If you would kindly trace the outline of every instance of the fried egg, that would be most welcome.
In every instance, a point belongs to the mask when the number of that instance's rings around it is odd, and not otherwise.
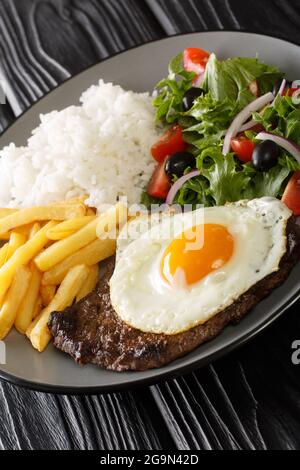
[[[242,201],[221,207],[214,207],[158,218],[157,214],[135,220],[126,227],[133,229],[135,237],[127,232],[127,239],[121,231],[115,270],[110,282],[111,302],[118,316],[127,324],[144,332],[173,335],[203,324],[237,300],[240,296],[265,277],[278,269],[282,258],[286,251],[287,238],[286,233],[287,222],[292,213],[282,202],[272,198],[263,198],[250,201]]]

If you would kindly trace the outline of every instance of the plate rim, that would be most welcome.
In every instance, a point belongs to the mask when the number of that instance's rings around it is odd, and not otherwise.
[[[231,342],[224,347],[203,359],[195,359],[191,363],[180,366],[166,372],[163,367],[157,369],[157,374],[151,377],[138,378],[139,371],[136,378],[129,382],[125,382],[117,384],[113,384],[93,386],[75,386],[55,385],[37,382],[21,378],[11,373],[0,370],[0,380],[15,385],[24,389],[45,393],[52,393],[60,395],[83,395],[104,394],[118,392],[126,390],[132,390],[143,387],[153,385],[188,374],[195,370],[206,366],[212,363],[249,342],[253,338],[260,334],[269,326],[277,320],[284,312],[295,304],[300,298],[300,287],[292,297],[287,300],[284,304],[276,309],[272,315],[261,324],[247,333]],[[7,133],[14,124],[26,115],[30,110],[47,96],[74,78],[79,76],[89,70],[124,53],[152,44],[178,37],[183,37],[191,35],[213,33],[221,34],[230,32],[242,35],[246,34],[249,35],[265,37],[277,40],[300,47],[300,42],[292,41],[282,37],[277,37],[267,33],[260,33],[245,29],[241,30],[231,29],[196,31],[175,34],[144,42],[117,52],[86,67],[79,72],[65,79],[40,97],[35,101],[12,121],[0,134],[0,139]]]

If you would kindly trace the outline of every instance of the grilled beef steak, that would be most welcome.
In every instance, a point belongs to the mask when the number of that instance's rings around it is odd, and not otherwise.
[[[160,367],[192,351],[201,344],[210,340],[215,337],[230,323],[236,323],[255,305],[286,280],[291,270],[300,258],[300,225],[293,216],[289,221],[287,229],[288,236],[287,251],[281,261],[279,271],[271,274],[252,287],[235,302],[203,325],[198,326],[186,332],[171,336],[160,334],[144,333],[129,326],[118,318],[110,302],[110,296],[109,281],[114,269],[114,259],[107,264],[107,272],[101,279],[96,289],[82,301],[60,313],[56,312],[52,313],[49,323],[49,328],[54,337],[54,345],[59,349],[69,354],[80,364],[92,363],[105,368],[117,371],[142,370]]]

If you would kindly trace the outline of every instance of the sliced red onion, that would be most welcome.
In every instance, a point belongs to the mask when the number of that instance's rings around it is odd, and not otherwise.
[[[168,205],[172,205],[176,195],[181,188],[184,184],[184,183],[193,178],[200,175],[200,171],[198,170],[194,170],[189,173],[183,176],[176,181],[172,186],[170,190],[166,199],[166,204]]]
[[[229,154],[231,147],[231,140],[237,135],[240,130],[242,125],[251,117],[252,113],[257,111],[261,109],[274,100],[274,95],[270,92],[258,98],[245,107],[236,117],[233,121],[226,134],[223,147],[223,155]]]
[[[284,78],[282,82],[279,90],[277,96],[281,95],[282,96],[284,91],[285,91],[286,86],[287,82],[286,78],[285,80]]]
[[[239,132],[244,132],[251,129],[258,124],[257,123],[257,122],[253,120],[247,122],[240,128]]]
[[[300,163],[300,147],[296,144],[290,140],[276,135],[268,132],[260,132],[255,138],[258,140],[268,140],[272,141],[284,149],[288,152]]]

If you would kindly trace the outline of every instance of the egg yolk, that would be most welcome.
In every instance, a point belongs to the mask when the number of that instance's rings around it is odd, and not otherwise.
[[[234,249],[234,239],[225,226],[216,224],[205,224],[196,226],[184,232],[170,243],[163,255],[160,268],[162,277],[171,285],[175,287],[181,287],[193,285],[209,274],[221,268],[231,259]]]

